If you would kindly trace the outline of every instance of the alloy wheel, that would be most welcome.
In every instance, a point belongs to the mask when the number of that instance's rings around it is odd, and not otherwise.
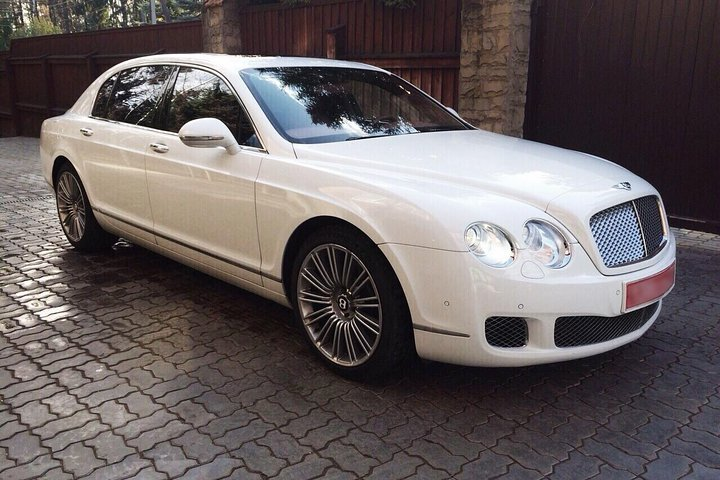
[[[298,273],[297,290],[297,301],[303,325],[312,341],[320,352],[335,364],[347,367],[352,367],[360,365],[369,359],[377,348],[382,330],[382,306],[376,285],[369,271],[360,259],[345,247],[335,244],[323,244],[312,250],[305,258]]]

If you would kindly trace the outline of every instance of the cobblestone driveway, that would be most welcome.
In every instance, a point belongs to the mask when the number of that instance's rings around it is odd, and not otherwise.
[[[639,342],[591,359],[554,365],[512,369],[465,368],[424,362],[386,385],[364,385],[346,381],[326,371],[309,352],[290,323],[290,311],[138,248],[121,245],[106,253],[82,256],[71,249],[59,229],[52,197],[37,171],[37,139],[0,139],[0,377],[0,479],[29,478],[162,479],[341,478],[560,478],[720,478],[720,237],[679,230],[679,281],[655,326]]]

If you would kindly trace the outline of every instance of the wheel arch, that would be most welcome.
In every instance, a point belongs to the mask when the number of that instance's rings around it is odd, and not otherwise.
[[[54,159],[53,164],[51,176],[53,189],[55,186],[60,168],[66,163],[72,165],[77,173],[77,170],[70,160],[64,155],[59,155]]]
[[[291,281],[293,265],[300,247],[306,238],[313,232],[321,228],[336,226],[342,228],[352,231],[363,237],[376,246],[377,252],[384,260],[387,264],[395,278],[395,280],[400,287],[404,304],[408,308],[407,296],[400,281],[400,277],[395,270],[396,268],[381,249],[377,248],[377,244],[371,237],[358,227],[344,219],[332,216],[325,215],[308,219],[296,227],[285,246],[282,259],[282,283],[287,299],[292,303]]]

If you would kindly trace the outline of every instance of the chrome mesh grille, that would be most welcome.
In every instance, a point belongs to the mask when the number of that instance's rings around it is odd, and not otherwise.
[[[523,347],[527,344],[528,334],[527,322],[525,318],[517,317],[489,317],[485,323],[485,330],[486,338],[489,344],[496,347],[511,348]]]
[[[646,324],[658,309],[660,301],[646,307],[615,317],[582,316],[560,317],[556,320],[554,335],[556,347],[570,347],[590,345],[615,339],[637,330]]]
[[[662,247],[665,235],[659,201],[656,196],[648,196],[611,207],[592,216],[590,220],[590,228],[604,264],[609,268],[621,266],[647,258],[653,255]]]

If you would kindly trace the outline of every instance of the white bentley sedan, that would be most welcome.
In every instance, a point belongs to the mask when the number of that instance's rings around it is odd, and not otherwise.
[[[71,245],[82,252],[106,247],[120,237],[294,309],[300,329],[320,358],[341,374],[364,377],[385,374],[415,353],[426,359],[474,366],[518,366],[574,359],[610,350],[639,338],[659,316],[661,300],[675,284],[675,245],[658,192],[650,184],[621,167],[597,157],[478,130],[410,84],[381,69],[362,64],[307,58],[268,58],[197,54],[142,57],[118,65],[101,75],[66,114],[43,122],[40,153],[46,179],[55,191],[60,224]]]

